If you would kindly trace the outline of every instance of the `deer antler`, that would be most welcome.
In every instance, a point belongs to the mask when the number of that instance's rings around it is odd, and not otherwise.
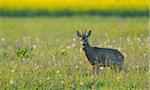
[[[88,22],[85,26],[85,33],[86,35],[88,24]]]
[[[81,31],[82,35],[84,34],[82,29],[82,33]]]
[[[84,33],[86,35],[87,28],[85,28]]]

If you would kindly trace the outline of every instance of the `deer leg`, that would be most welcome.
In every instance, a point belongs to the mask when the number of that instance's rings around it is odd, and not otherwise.
[[[116,73],[119,73],[121,71],[122,67],[118,64],[114,64],[114,69]]]
[[[100,69],[100,68],[99,64],[96,64],[96,73],[98,76]]]
[[[93,76],[95,76],[95,65],[93,65]]]
[[[93,76],[97,76],[96,75],[97,70],[96,71],[97,67],[96,69],[96,65],[97,64],[93,65]]]
[[[118,65],[119,72],[121,72],[122,68],[122,66],[120,65]]]
[[[95,76],[99,74],[99,70],[100,68],[98,64],[94,64],[96,65],[93,65],[93,76]]]
[[[114,64],[113,63],[110,67],[112,70],[116,72],[116,65]]]

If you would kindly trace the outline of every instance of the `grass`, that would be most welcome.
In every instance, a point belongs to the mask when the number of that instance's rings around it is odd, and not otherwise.
[[[128,17],[124,18],[118,17],[102,17],[94,16],[92,17],[88,16],[80,17],[73,17],[35,17],[0,17],[0,81],[0,88],[3,89],[39,89],[50,89],[55,90],[70,89],[74,90],[78,89],[82,90],[84,89],[88,90],[92,89],[103,90],[124,90],[131,89],[149,90],[149,72],[148,53],[149,49],[148,44],[148,17]],[[92,34],[89,41],[94,46],[114,48],[121,51],[125,57],[125,65],[128,69],[128,73],[120,72],[122,73],[116,73],[111,70],[107,68],[101,70],[101,75],[95,78],[92,77],[92,67],[88,62],[83,52],[80,48],[79,40],[76,35],[75,31],[83,29],[88,22],[88,29],[92,29]]]

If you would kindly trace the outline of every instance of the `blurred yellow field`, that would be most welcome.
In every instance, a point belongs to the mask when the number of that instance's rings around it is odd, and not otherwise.
[[[123,10],[121,9],[126,10],[143,10],[148,9],[148,0],[0,0],[0,8],[3,9],[15,10],[18,9],[16,10],[25,9],[30,9],[34,10],[39,9],[46,9],[50,11],[65,10],[63,9],[68,10],[80,11],[89,10]]]

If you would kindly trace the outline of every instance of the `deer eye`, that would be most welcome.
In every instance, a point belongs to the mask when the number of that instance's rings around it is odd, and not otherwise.
[[[87,38],[85,36],[84,40],[87,41]]]

